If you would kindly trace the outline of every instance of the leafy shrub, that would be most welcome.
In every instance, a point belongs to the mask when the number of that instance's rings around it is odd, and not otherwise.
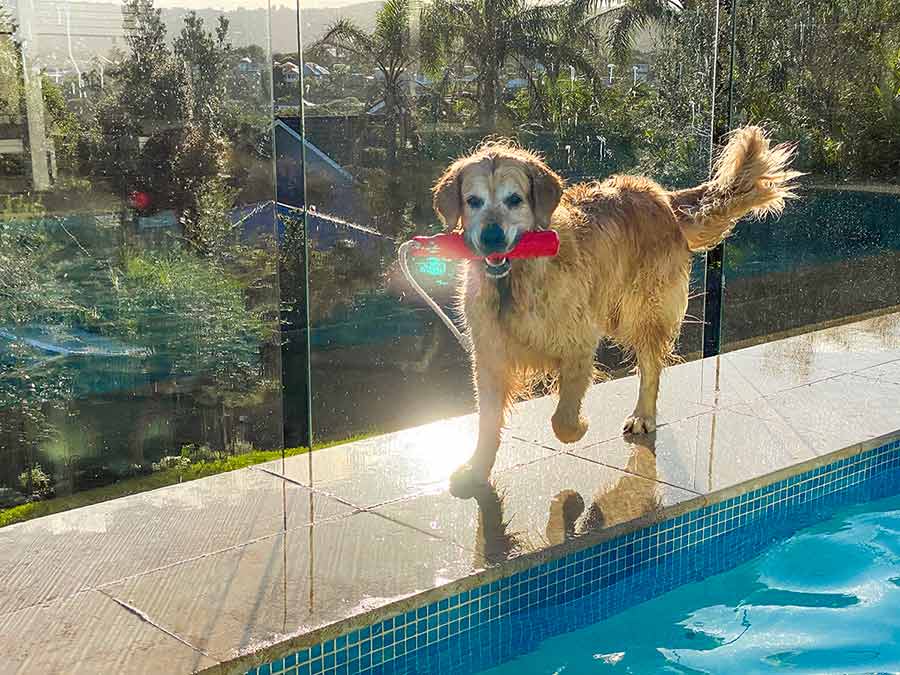
[[[154,472],[158,472],[172,469],[185,470],[190,467],[191,461],[189,458],[181,456],[164,456],[159,462],[155,462],[151,465]]]
[[[222,452],[213,450],[206,445],[187,444],[181,448],[181,458],[186,460],[190,463],[209,462],[218,461],[224,459],[226,455]]]
[[[34,464],[30,470],[27,469],[21,473],[18,479],[19,485],[23,492],[29,493],[29,488],[33,498],[38,499],[44,499],[53,496],[52,479],[43,470],[39,464]]]

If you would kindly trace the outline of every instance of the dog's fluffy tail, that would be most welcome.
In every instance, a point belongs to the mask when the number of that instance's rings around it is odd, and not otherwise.
[[[788,168],[796,149],[787,143],[771,148],[769,139],[761,127],[749,126],[735,131],[716,163],[713,179],[697,187],[671,193],[671,203],[690,249],[695,252],[711,249],[730,234],[737,220],[750,213],[758,217],[771,213],[781,213],[786,199],[795,197],[795,179],[804,174]]]

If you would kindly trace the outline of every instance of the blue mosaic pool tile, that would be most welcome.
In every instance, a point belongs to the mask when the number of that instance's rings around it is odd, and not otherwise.
[[[558,632],[594,623],[683,584],[723,571],[760,552],[777,537],[799,529],[805,519],[813,519],[826,504],[830,507],[900,491],[900,439],[858,455],[828,464],[578,551],[490,583],[429,604],[291,654],[250,671],[246,675],[281,675],[302,675],[393,675],[472,672],[500,663]]]

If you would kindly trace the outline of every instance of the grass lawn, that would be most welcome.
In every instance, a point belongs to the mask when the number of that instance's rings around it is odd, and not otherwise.
[[[123,479],[115,483],[105,486],[41,501],[36,501],[5,509],[0,509],[0,527],[121,497],[242,468],[282,458],[282,450],[254,451],[232,456],[221,460],[195,463],[183,468],[170,468],[147,475]],[[341,441],[314,445],[314,451],[364,438],[375,434],[365,434]],[[284,457],[300,455],[308,452],[306,447],[285,449]]]

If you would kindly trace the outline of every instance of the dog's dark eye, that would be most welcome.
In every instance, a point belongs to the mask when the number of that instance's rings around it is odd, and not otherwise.
[[[469,196],[466,200],[466,202],[470,208],[475,209],[480,209],[483,205],[483,200],[476,196]]]
[[[508,207],[512,208],[516,207],[522,203],[522,198],[517,194],[512,194],[506,198],[505,202]]]

